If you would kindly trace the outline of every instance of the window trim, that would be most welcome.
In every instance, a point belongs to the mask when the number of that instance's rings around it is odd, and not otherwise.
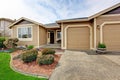
[[[17,26],[17,38],[21,41],[32,41],[33,39],[33,29],[31,25],[19,25],[21,26]],[[20,28],[31,28],[31,38],[19,38],[18,35],[18,29]]]

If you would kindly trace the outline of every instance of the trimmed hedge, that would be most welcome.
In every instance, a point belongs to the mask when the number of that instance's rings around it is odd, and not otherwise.
[[[55,50],[48,48],[46,48],[42,50],[42,53],[43,55],[52,54],[54,55],[55,54]]]
[[[54,61],[54,56],[52,55],[43,55],[37,59],[38,64],[41,65],[48,65],[53,63]]]
[[[31,49],[33,50],[28,50],[22,53],[21,58],[23,61],[23,62],[28,63],[36,60],[37,59],[38,51],[35,49]]]

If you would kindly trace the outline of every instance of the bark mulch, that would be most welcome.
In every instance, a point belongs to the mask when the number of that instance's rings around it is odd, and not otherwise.
[[[25,63],[21,60],[19,58],[17,59],[13,59],[12,61],[12,65],[19,70],[21,70],[21,71],[34,74],[41,75],[41,74],[44,75],[50,76],[58,63],[59,60],[61,56],[61,54],[55,54],[55,56],[54,63],[50,65],[38,65],[36,61],[29,63]],[[13,53],[12,52],[12,56],[13,58],[20,54],[21,54],[22,51],[17,51]]]

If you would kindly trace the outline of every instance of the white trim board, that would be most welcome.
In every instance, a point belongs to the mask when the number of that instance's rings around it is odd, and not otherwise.
[[[96,49],[96,30],[97,26],[96,22],[96,18],[94,18],[94,49]]]

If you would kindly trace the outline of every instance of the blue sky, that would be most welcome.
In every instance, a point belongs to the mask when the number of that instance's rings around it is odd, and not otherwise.
[[[41,23],[45,23],[43,24],[55,22],[56,20],[67,19],[74,18],[87,17],[92,15],[100,11],[105,9],[118,3],[120,3],[120,0],[1,0],[0,3],[0,17],[2,17],[14,19],[19,19],[21,17],[26,17],[32,19]]]

